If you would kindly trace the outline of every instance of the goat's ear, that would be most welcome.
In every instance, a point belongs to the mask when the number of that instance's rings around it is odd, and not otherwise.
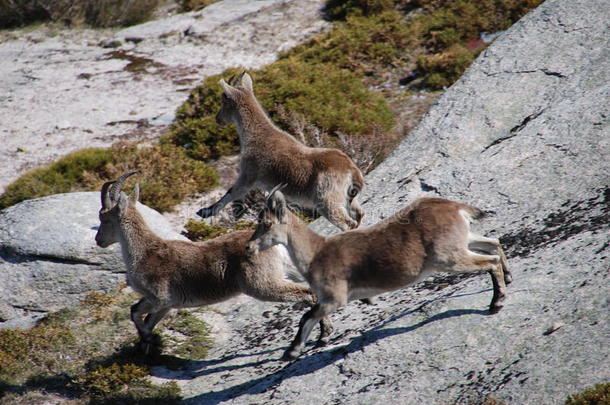
[[[251,76],[247,73],[244,72],[241,77],[241,86],[248,90],[251,93],[253,93],[253,82]]]
[[[282,223],[286,223],[286,201],[284,195],[280,191],[276,191],[271,197],[268,203],[268,207],[277,219]]]
[[[234,99],[234,97],[238,92],[238,90],[224,81],[224,79],[220,79],[219,83],[223,89],[224,92],[229,98]]]
[[[140,188],[138,183],[136,183],[134,189],[132,193],[129,197],[130,201],[134,204],[139,201]]]
[[[126,211],[128,207],[129,203],[129,198],[124,192],[120,192],[118,200],[117,205],[116,205],[121,213]]]

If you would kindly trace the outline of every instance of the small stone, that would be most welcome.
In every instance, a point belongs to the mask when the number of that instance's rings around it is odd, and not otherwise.
[[[546,336],[549,335],[553,333],[565,325],[565,323],[563,322],[554,322],[553,324],[546,329],[542,334]]]
[[[119,40],[114,39],[112,40],[102,41],[100,44],[101,47],[106,48],[117,48],[121,46],[122,44],[123,43]]]

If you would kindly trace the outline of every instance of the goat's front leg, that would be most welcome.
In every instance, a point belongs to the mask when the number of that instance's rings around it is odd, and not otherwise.
[[[208,207],[200,209],[197,213],[200,217],[205,218],[215,215],[232,201],[240,199],[244,197],[254,184],[254,179],[242,170],[239,177],[236,182],[225,194],[220,200]]]
[[[308,338],[314,327],[319,321],[323,329],[322,333],[325,334],[324,325],[321,321],[327,319],[328,315],[336,309],[339,305],[333,302],[328,302],[322,304],[318,303],[307,312],[301,319],[299,325],[299,329],[293,341],[282,357],[283,360],[293,360],[298,357]]]
[[[160,345],[160,340],[158,336],[154,335],[152,332],[157,323],[166,315],[169,310],[170,309],[159,305],[145,297],[131,307],[131,319],[135,324],[140,340],[140,347],[144,354],[148,355],[152,347]],[[147,314],[144,320],[143,319],[143,314]]]

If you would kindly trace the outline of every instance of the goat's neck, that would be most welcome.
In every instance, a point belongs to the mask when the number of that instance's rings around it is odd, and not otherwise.
[[[236,128],[239,135],[241,145],[243,146],[255,141],[264,136],[278,130],[259,104],[255,101],[239,106],[237,117],[235,120]]]
[[[304,275],[308,272],[309,267],[312,261],[324,243],[326,238],[318,234],[312,230],[304,223],[294,216],[290,215],[291,217],[287,225],[288,229],[287,236],[287,248],[292,260],[300,272]]]
[[[153,248],[157,244],[156,242],[161,240],[147,225],[142,217],[135,207],[131,207],[128,213],[121,218],[119,237],[123,258],[129,272],[134,270],[142,259],[146,254],[147,250]]]

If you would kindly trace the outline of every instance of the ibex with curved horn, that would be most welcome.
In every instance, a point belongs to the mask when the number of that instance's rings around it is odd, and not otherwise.
[[[498,240],[481,236],[470,232],[469,225],[471,220],[482,216],[483,212],[472,206],[440,198],[419,198],[393,216],[371,227],[350,231],[330,237],[318,235],[287,209],[285,200],[281,192],[277,191],[267,199],[267,208],[260,213],[258,225],[247,249],[254,254],[278,244],[286,246],[294,263],[319,299],[318,303],[302,317],[299,330],[291,345],[284,355],[284,359],[293,359],[298,356],[316,322],[352,300],[359,299],[402,288],[438,271],[457,273],[486,271],[490,273],[494,291],[490,306],[490,313],[496,313],[501,309],[506,296],[505,282],[511,281],[506,258]]]
[[[138,172],[130,172],[121,176],[115,181],[105,183],[101,189],[100,225],[95,238],[98,246],[107,247],[116,242],[120,243],[127,272],[127,284],[144,297],[131,307],[131,316],[140,337],[140,344],[146,354],[156,342],[157,336],[153,334],[154,326],[173,308],[197,307],[223,301],[242,293],[264,301],[301,301],[313,306],[315,300],[309,288],[285,280],[285,268],[291,264],[282,250],[271,250],[258,257],[250,258],[246,252],[246,245],[253,231],[239,231],[204,242],[197,243],[173,240],[164,240],[155,235],[146,224],[136,207],[139,196],[139,187],[137,183],[132,194],[128,196],[120,190],[127,178]],[[332,325],[325,319],[322,325],[323,338],[330,333]]]
[[[279,129],[269,118],[254,95],[251,77],[245,72],[236,80],[240,85],[231,86],[221,79],[220,83],[224,90],[222,97],[222,106],[216,117],[217,122],[221,125],[235,124],[240,138],[240,173],[236,182],[219,201],[209,207],[201,209],[197,214],[203,217],[208,217],[215,214],[232,201],[243,198],[250,189],[259,188],[268,191],[279,183],[287,183],[284,192],[289,200],[303,207],[315,209],[342,230],[353,229],[360,224],[363,214],[357,198],[364,185],[364,180],[361,172],[351,159],[344,153],[336,149],[306,147],[286,132]]]

